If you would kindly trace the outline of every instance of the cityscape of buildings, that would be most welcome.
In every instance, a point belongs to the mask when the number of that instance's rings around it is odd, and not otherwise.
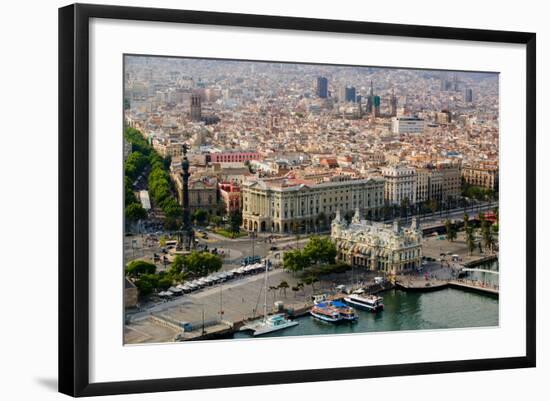
[[[171,158],[171,177],[181,197],[181,148],[184,143],[189,143],[191,210],[202,208],[214,213],[221,206],[232,211],[237,203],[243,211],[243,229],[274,232],[291,232],[296,223],[306,231],[314,230],[320,214],[322,220],[333,218],[337,210],[350,216],[357,207],[362,214],[376,215],[384,205],[412,205],[434,201],[440,205],[460,196],[463,182],[498,192],[498,76],[494,74],[358,67],[342,67],[231,61],[137,57],[127,56],[125,66],[125,123],[140,130],[160,155]],[[241,196],[238,202],[230,201],[224,187]]]
[[[124,147],[126,202],[125,271],[126,343],[218,338],[247,330],[256,333],[294,327],[299,323],[288,320],[309,314],[322,320],[316,300],[315,282],[334,300],[357,306],[344,295],[370,293],[378,313],[376,292],[396,289],[419,292],[452,287],[498,298],[499,94],[499,76],[495,73],[446,71],[140,56],[124,56]],[[498,324],[498,305],[492,298],[479,304],[485,314],[447,317],[433,327],[466,327]],[[394,318],[379,322],[381,330],[401,330],[409,323]],[[225,281],[265,272],[265,280],[254,277],[231,286],[229,295],[223,295]],[[283,267],[270,274],[279,280],[278,286],[268,285],[268,269]],[[263,323],[257,323],[260,294],[264,297]],[[208,291],[195,298],[194,292],[219,284],[219,292]],[[395,292],[391,296],[396,303],[408,301]],[[419,319],[410,329],[424,328],[425,320]],[[464,310],[469,309],[470,298],[460,298]],[[340,321],[351,311],[340,306]],[[287,300],[286,289],[294,291],[294,302]],[[274,299],[268,308],[268,291]],[[305,331],[325,332],[316,327]],[[332,273],[343,273],[336,280]]]

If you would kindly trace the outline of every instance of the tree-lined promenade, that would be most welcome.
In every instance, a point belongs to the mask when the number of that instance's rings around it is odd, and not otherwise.
[[[471,221],[468,214],[464,212],[461,230],[463,230],[467,247],[471,256],[477,247],[481,255],[484,249],[494,253],[498,245],[499,217],[498,208],[495,208],[491,215],[491,221],[486,217],[485,213],[480,212],[475,222]],[[446,237],[448,241],[452,242],[457,239],[457,232],[459,228],[456,223],[451,222],[448,218],[445,222]]]
[[[199,278],[220,270],[222,266],[222,259],[217,255],[206,252],[194,251],[187,255],[177,255],[174,259],[169,269],[162,271],[157,271],[157,265],[143,260],[135,260],[130,262],[126,265],[125,272],[126,276],[133,281],[139,291],[140,297],[145,297],[156,291],[166,290],[172,286],[188,280]]]
[[[147,184],[150,196],[155,205],[161,209],[165,216],[164,225],[167,230],[174,230],[178,228],[181,223],[182,211],[174,195],[174,191],[169,177],[168,170],[170,163],[170,158],[163,159],[147,142],[139,130],[129,127],[124,132],[125,140],[132,144],[132,152],[128,157],[125,163],[125,216],[128,222],[134,222],[146,218],[147,214],[135,196],[132,183],[142,174],[147,174]]]

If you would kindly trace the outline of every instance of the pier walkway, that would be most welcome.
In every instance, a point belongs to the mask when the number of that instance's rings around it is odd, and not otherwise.
[[[468,280],[423,280],[417,279],[415,280],[397,280],[395,284],[397,288],[405,291],[418,292],[424,292],[440,290],[447,288],[452,288],[464,290],[497,297],[499,296],[499,291],[498,287],[487,285],[476,281]]]

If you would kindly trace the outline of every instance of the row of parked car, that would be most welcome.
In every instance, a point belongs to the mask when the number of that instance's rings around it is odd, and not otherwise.
[[[228,271],[213,273],[205,277],[180,284],[179,285],[170,287],[167,291],[163,291],[158,294],[161,297],[172,297],[190,293],[197,291],[203,288],[211,286],[237,278],[260,273],[265,271],[265,263],[256,263],[245,266],[238,267]]]

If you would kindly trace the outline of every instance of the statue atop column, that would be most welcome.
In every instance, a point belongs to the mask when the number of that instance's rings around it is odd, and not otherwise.
[[[191,223],[189,205],[189,192],[188,183],[190,175],[189,170],[189,162],[187,158],[187,152],[189,148],[188,144],[183,144],[182,147],[182,201],[183,217],[179,235],[182,248],[186,250],[191,250],[194,244],[194,232]]]

